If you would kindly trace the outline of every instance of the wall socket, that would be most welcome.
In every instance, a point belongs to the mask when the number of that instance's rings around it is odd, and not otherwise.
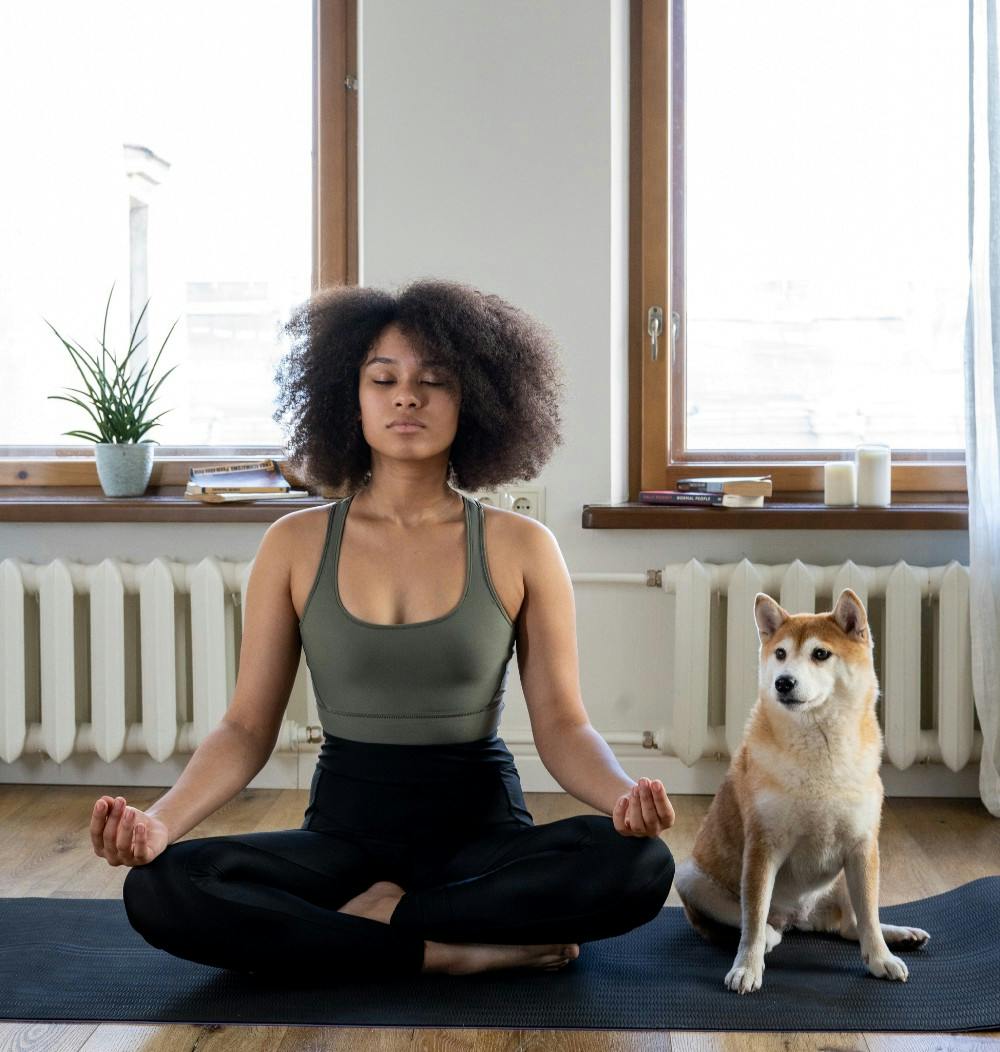
[[[500,506],[540,521],[544,521],[544,491],[541,487],[523,486],[510,486],[501,488],[499,492]]]
[[[525,485],[527,486],[505,486],[493,491],[484,491],[468,494],[479,500],[482,504],[516,512],[543,522],[545,513],[544,508],[544,488],[537,486]]]
[[[498,491],[462,491],[466,496],[476,499],[485,506],[501,507]]]

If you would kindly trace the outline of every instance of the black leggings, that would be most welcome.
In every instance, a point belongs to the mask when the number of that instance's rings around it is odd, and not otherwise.
[[[606,815],[578,816],[536,826],[526,808],[513,758],[498,736],[458,745],[420,746],[359,743],[327,735],[313,777],[302,828],[175,841],[150,863],[129,870],[122,894],[129,923],[152,945],[178,957],[218,967],[263,973],[353,978],[411,974],[422,969],[425,941],[529,944],[582,943],[621,934],[656,917],[673,883],[674,860],[662,839],[621,836]],[[388,923],[337,912],[340,906],[380,880],[394,881],[406,890]]]

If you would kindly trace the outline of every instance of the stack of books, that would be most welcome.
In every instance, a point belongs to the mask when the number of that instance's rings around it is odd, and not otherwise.
[[[677,490],[641,490],[639,494],[640,502],[651,504],[670,505],[703,505],[730,508],[763,507],[764,498],[772,496],[772,479],[768,476],[707,477],[677,479]]]
[[[294,490],[273,460],[267,459],[258,462],[190,468],[185,497],[203,502],[214,503],[274,499],[284,499],[309,495],[307,490]]]

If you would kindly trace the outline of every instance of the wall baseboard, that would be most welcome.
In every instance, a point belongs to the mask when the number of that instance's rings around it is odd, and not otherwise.
[[[11,764],[0,764],[0,784],[67,785],[93,785],[97,794],[119,792],[122,787],[153,786],[167,788],[175,784],[191,756],[178,754],[161,764],[142,754],[129,754],[108,765],[93,754],[81,754],[59,764],[42,755],[24,757]],[[713,795],[720,786],[728,766],[728,760],[703,760],[690,768],[677,758],[660,756],[648,749],[637,755],[618,755],[619,762],[631,777],[659,778],[673,795]],[[979,764],[973,763],[954,773],[941,764],[915,764],[901,772],[888,763],[882,766],[881,775],[887,796],[978,798]],[[319,751],[314,748],[297,753],[275,753],[249,785],[249,789],[308,789]],[[525,792],[563,792],[533,749],[511,749]]]

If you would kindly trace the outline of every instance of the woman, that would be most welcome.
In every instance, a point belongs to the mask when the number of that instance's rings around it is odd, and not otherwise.
[[[175,786],[144,812],[106,795],[96,802],[90,827],[95,852],[111,864],[132,866],[122,889],[129,922],[151,944],[186,959],[244,971],[356,977],[438,971],[459,974],[509,967],[558,968],[579,955],[579,943],[621,934],[655,917],[674,877],[673,857],[659,835],[675,818],[661,782],[629,779],[588,720],[579,692],[572,585],[555,539],[547,527],[517,514],[486,507],[460,493],[535,477],[559,440],[559,363],[547,330],[502,299],[453,282],[422,279],[395,293],[359,287],[325,289],[297,309],[286,328],[295,341],[277,373],[281,392],[276,419],[291,414],[291,458],[315,483],[351,493],[331,506],[288,514],[265,531],[248,585],[238,683],[223,720],[197,749]],[[298,663],[304,648],[325,733],[301,829],[177,840],[247,785],[271,755]],[[602,812],[536,826],[525,805],[514,760],[496,731],[514,643],[539,757],[565,790]]]

